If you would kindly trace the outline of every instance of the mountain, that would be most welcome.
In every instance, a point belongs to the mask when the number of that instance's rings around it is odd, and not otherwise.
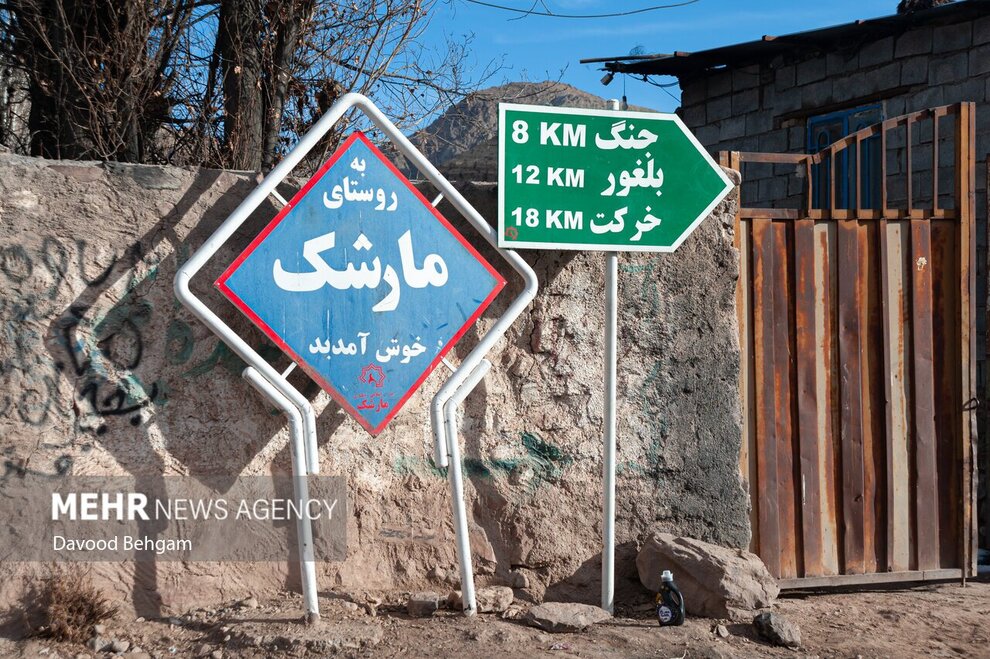
[[[449,180],[497,181],[498,135],[498,106],[499,102],[579,108],[605,109],[607,100],[563,83],[549,82],[515,82],[493,87],[470,94],[425,128],[410,136],[411,140]],[[395,161],[405,173],[421,178],[400,155]],[[653,111],[647,108],[630,107],[631,110]]]

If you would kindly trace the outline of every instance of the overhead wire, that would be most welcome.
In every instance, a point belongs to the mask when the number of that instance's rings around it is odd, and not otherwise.
[[[640,80],[660,89],[673,99],[679,102],[682,100],[679,97],[668,91],[668,88],[680,85],[679,81],[675,81],[670,83],[660,83],[650,79],[649,75],[642,75]]]
[[[628,16],[666,9],[676,8],[691,5],[699,2],[702,0],[685,0],[680,2],[625,11],[600,14],[570,14],[554,13],[550,11],[535,11],[536,2],[529,10],[502,5],[482,0],[464,0],[469,3],[492,8],[527,15],[547,17],[575,19],[598,19]]]

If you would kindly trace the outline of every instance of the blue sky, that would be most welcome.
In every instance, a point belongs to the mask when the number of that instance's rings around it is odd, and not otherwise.
[[[622,97],[623,79],[619,76],[606,88],[601,83],[600,65],[579,65],[579,59],[627,54],[637,49],[645,53],[700,50],[745,41],[811,29],[895,13],[897,0],[834,0],[813,4],[792,0],[700,0],[692,5],[615,18],[575,19],[529,16],[514,20],[519,14],[472,4],[464,0],[444,0],[438,4],[425,36],[427,43],[441,43],[444,36],[474,35],[471,66],[481,70],[490,60],[502,61],[504,68],[492,79],[491,84],[517,80],[539,81],[559,78],[563,82],[604,97]],[[535,9],[554,13],[597,14],[633,10],[668,3],[673,0],[536,0]],[[664,111],[675,110],[679,103],[663,90],[632,78],[624,85],[629,103]],[[485,0],[492,3],[524,9],[534,8],[534,0]],[[680,93],[676,86],[669,90],[676,98]]]

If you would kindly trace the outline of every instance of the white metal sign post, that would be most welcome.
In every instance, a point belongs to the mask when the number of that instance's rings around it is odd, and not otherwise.
[[[610,613],[614,613],[614,569],[616,485],[617,419],[616,411],[617,389],[617,317],[618,295],[618,252],[607,252],[605,256],[606,264],[605,295],[605,314],[604,379],[605,383],[603,457],[603,526],[602,573],[602,608]]]
[[[618,251],[673,252],[729,192],[733,184],[676,115],[500,104],[499,117],[499,245],[503,247],[605,251],[605,388],[603,450],[603,499],[602,608],[613,613],[615,525]]]
[[[505,283],[434,208],[445,197],[524,280],[524,288],[434,397],[430,411],[437,466],[448,467],[465,614],[473,614],[476,609],[455,410],[492,366],[483,358],[536,295],[538,281],[533,271],[515,251],[498,248],[496,231],[366,97],[352,93],[343,95],[177,272],[174,285],[177,298],[248,364],[242,376],[289,418],[295,498],[307,499],[307,475],[319,472],[315,417],[311,403],[285,379],[298,364],[371,433],[380,432]],[[190,290],[190,280],[271,194],[286,206],[219,279],[216,285],[293,360],[289,368],[280,374]],[[441,193],[430,205],[363,135],[353,135],[289,203],[277,196],[276,187],[352,107],[360,110]],[[420,299],[428,292],[442,289],[451,295],[476,296],[483,279],[485,299],[457,333],[438,320],[432,334],[424,321],[417,332],[402,324],[404,313],[441,314]],[[307,621],[320,618],[310,522],[300,518],[296,527]],[[368,323],[381,330],[379,337],[353,324],[356,313],[370,311]],[[355,264],[346,260],[374,248],[376,256]],[[313,313],[303,313],[315,300],[325,303]],[[347,240],[347,249],[334,251],[337,240]],[[355,336],[339,337],[342,327]],[[285,244],[299,248],[289,256]],[[346,262],[330,263],[335,256]]]

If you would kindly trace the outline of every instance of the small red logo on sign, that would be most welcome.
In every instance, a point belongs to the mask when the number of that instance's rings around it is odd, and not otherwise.
[[[367,384],[373,384],[378,388],[382,387],[385,379],[385,375],[382,368],[375,364],[369,364],[363,368],[359,377],[360,381]]]

